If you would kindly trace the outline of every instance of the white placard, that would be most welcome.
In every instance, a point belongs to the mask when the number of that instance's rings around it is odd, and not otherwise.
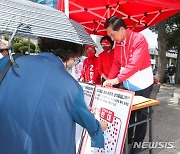
[[[119,89],[113,88],[107,88],[99,86],[96,86],[93,99],[92,106],[95,110],[95,117],[99,120],[101,120],[107,122],[108,126],[108,128],[103,132],[104,134],[105,144],[104,149],[94,148],[91,147],[91,141],[90,137],[86,132],[86,134],[83,140],[80,154],[102,154],[100,153],[109,154],[118,154],[122,153],[124,144],[130,116],[132,106],[132,102],[134,94],[134,92]]]
[[[91,101],[93,96],[96,85],[83,82],[79,82],[79,83],[83,89],[84,93],[84,98],[87,106],[91,105]]]
[[[87,106],[89,106],[91,103],[95,88],[95,85],[82,82],[79,82],[79,83],[83,89],[84,93],[84,98]],[[76,124],[76,134],[75,138],[76,142],[76,153],[78,153],[82,140],[83,128],[78,124]]]

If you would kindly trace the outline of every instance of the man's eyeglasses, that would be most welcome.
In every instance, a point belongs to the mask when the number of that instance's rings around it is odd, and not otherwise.
[[[111,44],[103,43],[101,43],[101,46],[111,46]]]

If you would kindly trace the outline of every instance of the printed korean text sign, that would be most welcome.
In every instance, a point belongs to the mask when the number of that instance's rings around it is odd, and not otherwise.
[[[84,96],[85,102],[87,106],[91,105],[91,101],[94,93],[95,87],[95,85],[82,82],[79,82],[79,83],[83,89],[84,93]],[[83,128],[78,124],[76,124],[76,138],[75,136],[76,142],[76,153],[79,153],[77,152],[81,149],[79,149],[81,145],[82,137],[83,132],[84,132]]]
[[[119,154],[123,152],[123,148],[124,144],[129,121],[134,93],[134,92],[119,89],[113,88],[107,88],[99,86],[96,86],[92,103],[92,106],[95,110],[95,117],[99,120],[101,120],[107,122],[108,126],[108,128],[103,132],[105,141],[104,149],[94,148],[91,147],[91,139],[87,132],[85,136],[84,136],[81,148],[81,154],[102,154],[100,153],[109,154]]]
[[[87,106],[88,104],[88,106],[91,105],[91,101],[93,96],[96,85],[83,82],[79,82],[79,83],[83,89],[84,93],[84,98]]]

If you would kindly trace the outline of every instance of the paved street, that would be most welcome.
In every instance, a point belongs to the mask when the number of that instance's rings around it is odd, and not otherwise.
[[[173,93],[176,88],[180,88],[180,85],[176,85],[174,86],[166,84],[167,85],[162,85],[159,93],[157,97],[158,100],[160,100],[160,105],[157,106],[153,108],[154,111],[153,116],[153,141],[158,142],[173,142],[173,148],[170,149],[166,148],[165,149],[159,148],[154,149],[153,152],[155,154],[180,154],[180,105],[176,104],[173,99]],[[148,152],[143,152],[143,154],[148,154]]]

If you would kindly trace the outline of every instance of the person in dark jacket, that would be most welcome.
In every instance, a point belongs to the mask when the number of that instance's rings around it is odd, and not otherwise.
[[[76,149],[75,142],[75,124],[77,123],[86,128],[92,140],[91,147],[104,148],[104,139],[100,123],[95,118],[93,114],[88,109],[84,100],[83,90],[76,80],[66,71],[66,68],[73,65],[77,58],[83,54],[83,47],[84,46],[68,42],[44,38],[39,38],[39,44],[40,48],[43,52],[36,56],[28,55],[19,57],[15,60],[19,67],[15,67],[12,65],[8,71],[0,86],[0,153],[5,154],[75,154]],[[102,128],[105,129],[106,125]]]
[[[173,62],[169,67],[168,70],[169,80],[170,84],[175,84],[175,80],[176,68]]]

